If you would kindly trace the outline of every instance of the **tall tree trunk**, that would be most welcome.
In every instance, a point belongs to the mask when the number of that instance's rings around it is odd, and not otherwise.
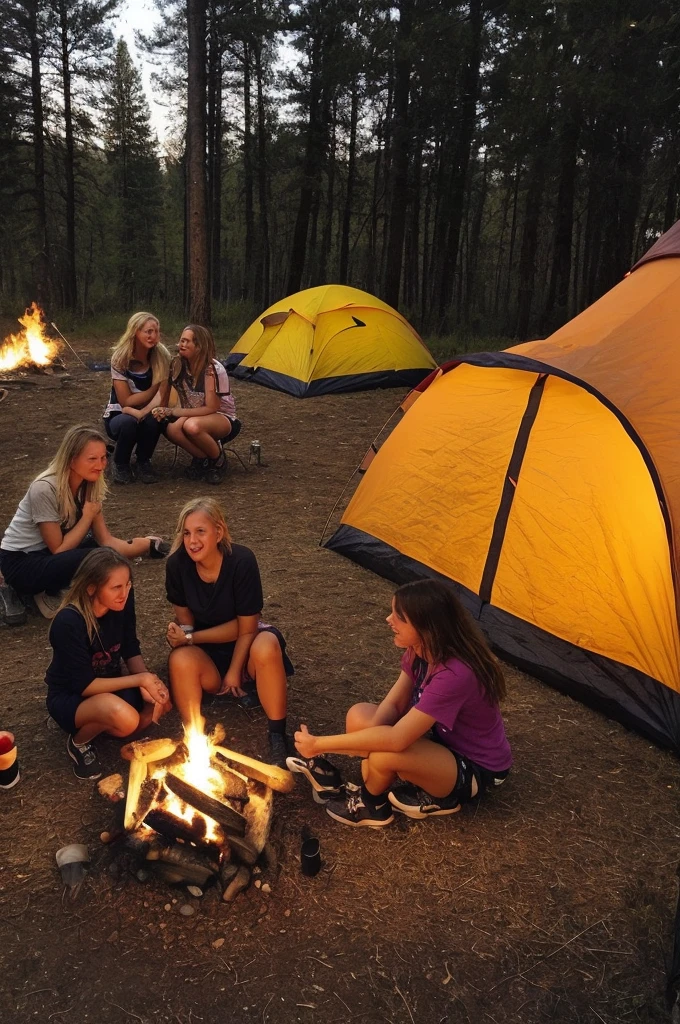
[[[68,20],[69,6],[66,0],[61,0],[59,9],[61,56],[64,108],[66,202],[66,245],[64,265],[64,304],[70,309],[76,310],[77,304],[76,250],[75,227],[75,149],[71,91],[71,70],[69,58],[69,24]]]
[[[349,257],[349,242],[356,173],[356,158],[359,97],[357,84],[355,80],[351,92],[350,125],[348,153],[347,183],[342,221],[338,280],[342,284],[346,284],[348,279]]]
[[[257,170],[258,192],[258,250],[257,295],[263,309],[270,305],[270,284],[271,272],[270,268],[271,252],[270,247],[267,179],[267,128],[261,50],[259,40],[254,46],[257,93]]]
[[[35,293],[39,305],[44,306],[51,300],[50,259],[50,250],[47,223],[45,176],[44,116],[42,93],[42,81],[40,61],[40,42],[38,32],[38,0],[33,0],[28,7],[28,32],[30,43],[31,75],[31,95],[33,119],[32,127],[34,167],[33,171],[36,208],[36,221],[38,248],[35,278]]]
[[[187,0],[188,49],[187,130],[187,189],[189,282],[188,315],[192,322],[209,325],[211,321],[206,174],[206,9],[203,0]]]
[[[383,294],[386,302],[396,308],[399,304],[405,234],[409,195],[408,169],[412,129],[409,123],[409,103],[411,84],[412,60],[410,50],[410,41],[413,25],[413,0],[401,0],[399,7],[400,16],[397,33],[394,76],[393,118],[391,136],[391,157],[389,197],[389,229],[386,247]]]
[[[320,253],[319,258],[316,262],[318,269],[315,276],[318,284],[326,283],[327,277],[327,262],[332,246],[332,232],[334,208],[337,135],[337,97],[332,98],[330,120],[331,124],[330,131],[330,141],[327,164],[327,188]]]
[[[242,299],[252,298],[253,272],[253,257],[255,246],[254,183],[251,78],[251,57],[249,44],[244,43],[243,53],[244,67],[243,93],[244,99],[244,179],[245,225],[244,273],[242,285]]]
[[[221,299],[221,238],[222,234],[221,211],[222,174],[222,53],[215,13],[212,10],[209,39],[208,82],[208,192],[210,199],[208,208],[211,292],[213,300]]]
[[[555,213],[553,253],[547,299],[543,319],[543,333],[549,333],[567,320],[567,314],[572,258],[572,240],[577,169],[578,141],[580,134],[580,118],[570,116],[563,126],[558,152],[560,174]]]
[[[528,176],[522,240],[519,263],[519,276],[517,306],[516,335],[520,340],[527,340],[531,322],[531,312],[535,288],[536,264],[536,257],[538,246],[538,232],[545,179],[546,162],[545,149],[546,141],[541,132]]]

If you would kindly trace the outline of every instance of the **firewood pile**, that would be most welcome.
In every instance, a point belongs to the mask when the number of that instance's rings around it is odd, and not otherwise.
[[[170,739],[142,740],[128,744],[121,753],[129,763],[127,788],[120,773],[101,780],[98,785],[101,795],[119,805],[120,826],[102,834],[102,842],[119,843],[140,870],[169,884],[185,884],[202,888],[219,883],[225,901],[231,901],[250,884],[252,870],[260,860],[269,868],[276,865],[276,856],[268,841],[273,809],[273,790],[289,792],[295,784],[291,773],[221,746],[225,731],[219,725],[211,737],[188,733],[181,742]]]

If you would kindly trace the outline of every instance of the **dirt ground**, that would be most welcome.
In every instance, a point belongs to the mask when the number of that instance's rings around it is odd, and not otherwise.
[[[330,821],[300,781],[290,797],[277,795],[273,834],[280,862],[268,896],[254,886],[228,906],[214,888],[198,899],[157,882],[140,883],[98,838],[112,822],[112,808],[70,771],[62,734],[46,729],[44,672],[50,658],[45,621],[33,614],[24,627],[0,627],[0,726],[15,731],[21,758],[22,782],[0,797],[0,1004],[5,1022],[213,1022],[335,1024],[357,1020],[398,1024],[577,1022],[657,1022],[666,1019],[663,996],[677,890],[679,770],[675,757],[512,668],[505,718],[516,761],[509,783],[480,806],[451,817],[419,823],[402,818],[384,830],[352,830]],[[350,702],[380,698],[397,675],[399,657],[385,623],[392,585],[319,546],[325,520],[352,471],[400,399],[394,391],[301,401],[237,382],[234,391],[245,429],[234,446],[246,457],[253,437],[261,441],[264,464],[244,470],[234,460],[219,493],[236,540],[252,547],[259,558],[266,598],[265,616],[283,629],[297,672],[290,682],[290,726],[305,720],[315,732],[338,731]],[[41,375],[0,402],[0,527],[5,527],[31,479],[46,465],[64,429],[78,421],[98,422],[108,387],[106,374],[79,371],[71,361],[72,381]],[[156,457],[163,483],[115,488],[106,501],[106,521],[120,537],[158,531],[170,537],[179,509],[197,490],[172,464],[172,448],[162,439]],[[142,561],[135,571],[141,643],[150,668],[166,672],[164,563]],[[224,720],[231,746],[264,755],[264,720],[215,701],[208,707],[209,720]],[[56,870],[54,851],[71,842],[86,843],[91,854],[91,872],[76,901],[66,896]],[[320,838],[324,867],[314,880],[300,875],[300,832],[306,824]],[[120,770],[119,745],[110,739],[99,746],[106,770]],[[160,731],[179,733],[174,713]],[[196,910],[190,918],[178,914],[185,902]],[[356,779],[358,765],[347,761],[348,775]]]

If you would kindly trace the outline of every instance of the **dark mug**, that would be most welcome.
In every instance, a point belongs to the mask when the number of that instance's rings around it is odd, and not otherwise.
[[[313,877],[317,875],[321,867],[320,847],[319,840],[314,837],[310,837],[303,840],[301,848],[301,869],[304,876]]]

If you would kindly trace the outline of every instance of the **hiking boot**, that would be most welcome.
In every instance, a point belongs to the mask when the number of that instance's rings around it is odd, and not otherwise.
[[[291,772],[303,774],[311,784],[315,801],[324,803],[329,799],[342,797],[342,778],[339,770],[327,759],[322,756],[317,756],[309,759],[305,759],[298,755],[287,757],[286,766]]]
[[[73,736],[69,735],[67,739],[66,748],[69,755],[74,762],[73,770],[76,777],[81,780],[95,780],[101,777],[102,769],[94,747],[88,743],[78,745],[73,741]]]
[[[120,485],[129,484],[133,482],[132,474],[129,465],[113,463],[111,469],[111,478],[112,482]]]
[[[157,537],[156,537],[151,539],[149,550],[149,557],[153,559],[164,559],[169,553],[172,545],[167,541]]]
[[[155,472],[151,463],[149,460],[141,461],[137,460],[136,467],[136,474],[138,479],[145,484],[153,484],[158,482],[158,477]]]
[[[190,465],[185,469],[184,474],[185,477],[191,480],[201,480],[203,477],[205,472],[208,467],[209,459],[205,458],[192,457]]]
[[[60,607],[66,591],[62,590],[55,595],[48,594],[44,592],[34,595],[34,601],[42,616],[49,620],[53,619]]]
[[[282,733],[276,733],[270,732],[268,735],[270,752],[269,763],[284,769],[286,768],[286,764],[288,752],[288,739],[286,735]]]
[[[218,485],[222,482],[226,467],[226,456],[223,451],[216,459],[209,459],[207,469],[206,467],[204,478],[206,483]]]
[[[360,789],[358,792],[350,793],[344,800],[330,799],[326,806],[326,813],[336,820],[347,825],[358,827],[364,826],[373,827],[381,827],[393,823],[394,817],[391,806],[386,795],[381,805],[370,809],[363,801]]]
[[[388,795],[391,805],[400,812],[413,819],[422,819],[432,816],[440,816],[452,814],[461,810],[461,804],[456,796],[434,797],[408,782],[394,786]]]

